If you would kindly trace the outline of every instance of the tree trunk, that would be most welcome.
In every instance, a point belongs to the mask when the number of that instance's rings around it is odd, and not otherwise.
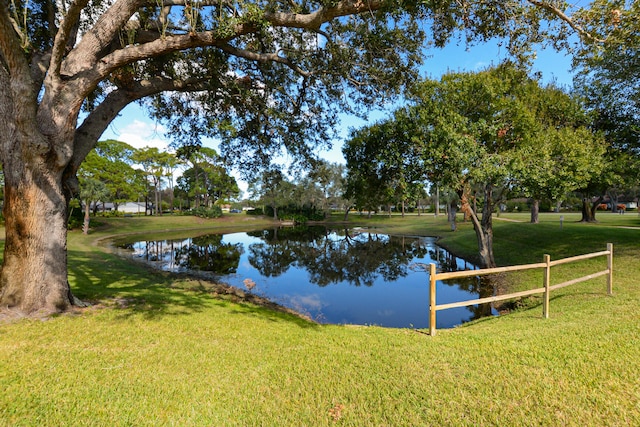
[[[539,222],[539,200],[537,199],[533,199],[531,207],[531,215],[530,222],[536,224],[540,223]]]
[[[448,217],[448,221],[455,221],[457,210],[457,203],[455,200],[451,200],[448,205],[448,209],[447,213]]]
[[[591,202],[590,197],[584,197],[582,200],[582,215],[581,222],[596,222],[596,211],[598,206],[603,199],[601,195],[595,202]]]
[[[452,200],[451,200],[449,204],[449,208],[447,213],[448,217],[448,221],[450,222],[452,231],[456,231],[456,221],[457,205],[456,201]]]
[[[3,263],[0,275],[0,308],[16,310],[27,315],[45,315],[66,310],[74,303],[67,277],[66,227],[67,217],[66,213],[67,203],[62,190],[62,173],[42,159],[37,159],[27,164],[21,164],[24,159],[4,158],[5,180],[5,196],[3,212],[5,219],[6,237]]]
[[[618,204],[619,197],[617,192],[611,191],[613,192],[609,192],[609,196],[611,207],[611,212],[614,213],[619,213]]]
[[[155,203],[154,209],[155,215],[159,216],[160,215],[162,214],[160,205],[161,203],[161,197],[159,189],[160,183],[159,179],[155,176],[153,176],[154,188],[154,205]]]
[[[5,191],[3,210],[6,233],[2,266],[0,273],[0,309],[28,315],[45,315],[66,310],[73,304],[74,299],[70,291],[67,274],[67,207],[71,192],[77,189],[75,171],[69,174],[67,167],[71,161],[75,120],[64,121],[65,127],[56,123],[54,114],[38,114],[37,103],[38,93],[33,91],[26,73],[10,77],[6,70],[7,63],[3,61],[4,65],[0,67],[0,154],[4,173]],[[64,111],[70,111],[70,104],[64,104]]]
[[[88,234],[90,222],[90,211],[89,200],[85,201],[85,211],[83,225],[83,234]]]
[[[477,239],[479,256],[482,268],[491,268],[496,267],[493,251],[493,241],[492,218],[493,203],[492,199],[493,195],[493,187],[489,184],[485,185],[484,194],[485,199],[481,221],[478,217],[476,211],[471,208],[466,191],[459,192],[462,207],[461,209],[471,220],[473,224]]]
[[[157,202],[156,209],[156,213],[161,216],[162,214],[162,196],[160,191],[156,190],[156,196]]]
[[[195,206],[196,210],[200,205],[199,195],[198,170],[196,162],[194,160],[193,165],[195,178],[194,181],[194,188]]]
[[[493,232],[492,225],[493,197],[493,188],[489,183],[485,187],[484,195],[485,199],[481,223],[481,236],[479,236],[479,252],[485,267],[488,268],[496,267],[493,251]]]

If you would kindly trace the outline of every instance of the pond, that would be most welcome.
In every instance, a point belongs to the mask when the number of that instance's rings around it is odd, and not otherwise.
[[[429,328],[429,288],[428,263],[436,263],[439,271],[451,271],[477,268],[436,245],[435,238],[384,235],[363,229],[332,230],[321,227],[290,227],[251,232],[204,235],[190,238],[129,243],[119,246],[131,252],[133,257],[166,271],[191,273],[229,284],[261,296],[306,315],[320,323],[374,325],[390,327]],[[473,299],[493,295],[493,286],[478,277],[437,283],[437,304]],[[498,313],[488,304],[439,311],[437,318],[437,329],[449,328],[474,319]]]

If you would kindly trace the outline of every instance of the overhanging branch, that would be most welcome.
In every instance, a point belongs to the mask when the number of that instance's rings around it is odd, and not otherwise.
[[[195,92],[216,90],[224,85],[218,80],[212,81],[211,77],[194,78],[183,80],[178,80],[160,77],[156,77],[152,79],[137,81],[128,87],[111,91],[107,96],[85,119],[75,132],[74,143],[74,155],[69,167],[74,173],[94,146],[107,127],[128,104],[146,97],[169,91],[184,92]],[[243,79],[239,77],[238,82],[243,83]]]
[[[581,26],[575,23],[572,18],[565,14],[564,12],[554,5],[544,1],[536,0],[527,0],[533,5],[544,9],[550,12],[566,23],[582,37],[594,42],[598,43],[602,43],[606,41],[605,39],[601,39],[594,36],[586,30]]]
[[[259,53],[237,48],[227,44],[222,44],[218,47],[224,51],[234,56],[257,62],[274,62],[284,64],[295,72],[305,77],[311,76],[311,73],[302,69],[287,58],[279,56],[277,53]]]

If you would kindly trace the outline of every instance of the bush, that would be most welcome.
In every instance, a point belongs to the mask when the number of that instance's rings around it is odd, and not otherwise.
[[[506,211],[509,212],[521,212],[528,211],[530,208],[526,202],[508,201],[506,203]]]
[[[222,209],[218,206],[215,205],[210,208],[200,207],[192,210],[192,215],[203,218],[218,218],[222,216]]]
[[[67,228],[70,230],[80,228],[82,227],[84,219],[84,213],[80,204],[77,199],[72,199],[70,202],[70,209],[68,217]]]
[[[261,208],[256,208],[252,210],[247,210],[246,213],[248,215],[257,215],[259,216],[264,215],[263,209]]]

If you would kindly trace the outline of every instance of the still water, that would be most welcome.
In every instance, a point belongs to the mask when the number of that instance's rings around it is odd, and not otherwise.
[[[477,268],[463,260],[455,257],[436,245],[434,238],[381,235],[364,229],[332,230],[321,227],[292,227],[228,234],[213,234],[181,239],[136,242],[120,246],[132,252],[132,256],[166,271],[193,273],[249,291],[300,312],[321,323],[371,325],[394,327],[428,328],[429,281],[427,264],[436,263],[439,271],[451,271]],[[493,287],[477,277],[437,283],[437,304],[478,298],[493,295]],[[477,318],[496,314],[489,304],[438,311],[436,328],[449,328]]]

